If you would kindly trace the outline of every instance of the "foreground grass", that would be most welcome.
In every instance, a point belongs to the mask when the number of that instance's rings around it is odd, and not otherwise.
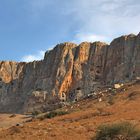
[[[95,137],[96,138],[91,139],[94,140],[140,140],[140,131],[137,127],[136,129],[136,126],[128,122],[123,122],[114,124],[106,125],[102,125],[97,128],[97,133]]]

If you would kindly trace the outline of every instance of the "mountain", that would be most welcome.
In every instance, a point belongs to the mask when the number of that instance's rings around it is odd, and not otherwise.
[[[43,60],[39,61],[35,61],[28,63],[23,62],[19,63],[15,62],[1,61],[0,64],[0,112],[13,113],[19,113],[32,112],[36,110],[40,110],[45,111],[52,110],[61,107],[62,102],[77,101],[91,94],[93,94],[97,91],[105,87],[110,87],[117,83],[121,84],[129,82],[140,78],[140,34],[136,35],[130,34],[114,39],[109,45],[105,43],[101,42],[84,42],[79,45],[72,43],[67,42],[59,44],[52,50],[46,52]]]

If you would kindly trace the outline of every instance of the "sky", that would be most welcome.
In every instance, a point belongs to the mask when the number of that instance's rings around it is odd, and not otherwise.
[[[80,42],[87,41],[91,42],[98,41],[103,41],[109,43],[116,37],[126,34],[132,33],[137,34],[140,32],[140,0],[0,0],[0,61],[4,60],[15,61],[24,61],[28,62],[30,61],[43,59],[45,51],[52,49],[56,44],[64,42],[73,42],[79,44]]]

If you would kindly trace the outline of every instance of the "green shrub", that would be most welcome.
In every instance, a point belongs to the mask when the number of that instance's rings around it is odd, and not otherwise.
[[[137,129],[136,126],[135,126],[130,123],[126,122],[122,122],[122,123],[113,124],[109,125],[102,125],[97,128],[97,130],[96,137],[92,140],[113,140],[117,138],[119,139],[119,137],[121,137],[125,140],[140,140],[140,130]]]
[[[64,115],[70,113],[66,111],[50,111],[52,112],[47,113],[49,112],[38,114],[36,113],[38,112],[35,112],[36,116],[36,118],[40,120],[44,120],[46,118],[50,119],[54,117]]]
[[[46,114],[46,116],[44,117],[48,118],[52,118],[56,116],[57,116],[57,112],[53,111],[49,112],[51,113]]]
[[[69,113],[66,111],[52,111],[45,115],[45,118],[52,118],[56,116],[59,116],[64,115]]]
[[[36,110],[31,113],[33,114],[31,115],[36,116],[42,113],[41,111],[37,110]]]
[[[109,105],[113,105],[115,102],[114,103],[114,99],[111,95],[108,99],[108,101],[107,101]]]

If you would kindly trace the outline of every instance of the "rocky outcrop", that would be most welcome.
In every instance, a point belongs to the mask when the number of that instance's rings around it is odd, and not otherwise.
[[[138,36],[131,34],[132,35],[124,36],[120,37],[112,41],[108,49],[106,65],[104,73],[104,75],[107,83],[108,82],[117,82],[128,81],[140,76],[140,34],[138,34]]]
[[[110,85],[115,83],[119,83],[128,82],[135,79],[140,76],[140,34],[138,35],[131,35],[119,37],[112,41],[110,45],[100,42],[88,43],[90,42],[84,42],[79,45],[72,43],[65,43],[59,44],[52,50],[46,52],[43,60],[27,63],[5,62],[4,61],[0,62],[0,112],[15,112],[19,113],[24,112],[31,112],[38,109],[47,110],[51,110],[60,107],[60,101],[69,101],[78,100],[82,98],[100,88],[106,85]]]
[[[25,63],[10,62],[2,61],[0,63],[0,75],[1,81],[6,82],[4,83],[8,83],[18,78],[19,78],[19,74],[20,74],[23,68]]]

